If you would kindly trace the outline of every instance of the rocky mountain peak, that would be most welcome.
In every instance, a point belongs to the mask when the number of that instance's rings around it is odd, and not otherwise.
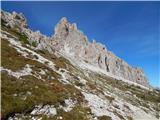
[[[66,47],[67,49],[69,48],[70,50],[68,51],[72,50],[79,48],[81,48],[87,45],[88,44],[88,40],[86,36],[79,30],[77,29],[77,25],[74,23],[69,23],[66,17],[63,17],[58,23],[55,28],[55,33],[51,38],[51,42],[54,48],[61,51],[66,51]]]
[[[60,21],[60,23],[68,23],[68,21],[66,17],[62,17]]]
[[[65,35],[65,37],[68,33],[69,35],[69,32],[76,30],[77,30],[77,27],[75,23],[72,24],[68,22],[68,21],[66,17],[62,17],[60,21],[58,23],[55,28],[55,34],[58,35],[63,35],[61,36]]]
[[[89,42],[89,41],[85,35],[77,28],[76,24],[72,23],[74,24],[68,22],[67,18],[63,17],[60,21],[55,28],[55,33],[51,39],[53,48],[65,54],[70,57],[79,61],[83,61],[94,66],[103,70],[113,76],[138,83],[144,85],[144,86],[148,86],[148,81],[146,77],[145,76],[143,71],[137,68],[136,69],[125,62],[108,50],[107,50],[106,46],[100,43],[97,43],[95,39],[91,42]]]
[[[63,17],[56,26],[55,29],[55,34],[59,34],[63,32],[67,32],[66,31],[68,27],[68,23],[67,18]]]

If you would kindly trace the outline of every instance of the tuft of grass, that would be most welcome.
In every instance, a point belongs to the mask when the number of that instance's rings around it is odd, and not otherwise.
[[[37,43],[38,42],[34,41],[30,44],[34,47],[37,47]]]
[[[128,120],[132,120],[134,119],[130,116],[127,116],[127,118]]]
[[[93,90],[97,89],[96,85],[92,83],[88,82],[87,84],[91,90]]]
[[[75,81],[75,85],[81,87],[81,88],[86,85],[84,85],[84,84],[78,81]]]
[[[97,120],[112,120],[111,117],[107,116],[102,116],[97,118],[99,119]]]

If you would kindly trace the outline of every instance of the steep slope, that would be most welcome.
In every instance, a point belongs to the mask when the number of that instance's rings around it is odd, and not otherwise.
[[[114,76],[106,75],[107,73],[100,70],[93,70],[94,67],[85,63],[77,66],[77,61],[67,54],[71,52],[66,53],[66,49],[60,49],[57,47],[63,48],[63,43],[62,41],[56,45],[45,36],[40,34],[39,32],[34,32],[27,28],[27,24],[24,25],[25,18],[16,13],[10,14],[11,13],[2,12],[1,28],[2,60],[1,72],[2,84],[2,119],[17,120],[24,120],[28,119],[35,120],[61,120],[59,119],[68,120],[140,120],[158,120],[160,117],[159,109],[160,97],[160,91],[153,89],[147,89],[141,86],[130,84],[121,80],[116,80]],[[56,36],[58,41],[63,35],[63,31],[62,34]],[[88,44],[86,39],[82,44]],[[74,24],[73,26],[74,30],[76,27]],[[19,16],[18,19],[14,16]],[[79,60],[79,57],[75,58]],[[62,46],[59,46],[60,43]]]

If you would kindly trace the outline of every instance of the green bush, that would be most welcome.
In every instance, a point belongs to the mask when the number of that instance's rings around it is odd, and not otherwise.
[[[34,47],[37,47],[37,42],[35,41],[33,41],[31,45]]]
[[[97,118],[99,119],[97,120],[112,120],[111,117],[107,116],[102,116]]]

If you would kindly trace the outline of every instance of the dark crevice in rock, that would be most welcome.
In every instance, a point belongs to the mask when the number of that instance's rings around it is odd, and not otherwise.
[[[107,57],[105,57],[105,63],[107,72],[111,71],[109,69],[109,65],[107,61]]]
[[[98,64],[101,69],[101,64],[100,66],[101,62],[101,56],[99,56],[98,59]]]

